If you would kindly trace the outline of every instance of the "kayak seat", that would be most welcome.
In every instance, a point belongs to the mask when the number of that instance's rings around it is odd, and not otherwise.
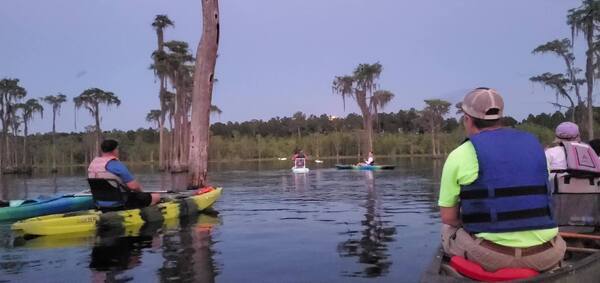
[[[294,168],[305,168],[305,158],[296,158],[294,161]]]
[[[489,282],[506,281],[522,279],[538,276],[539,272],[533,269],[527,268],[503,268],[493,272],[486,271],[479,264],[459,256],[453,256],[450,260],[450,266],[463,275],[467,277],[475,280]]]
[[[127,202],[128,194],[128,189],[115,180],[89,178],[88,181],[92,195],[93,200],[96,208],[104,212],[113,211],[124,209]]]

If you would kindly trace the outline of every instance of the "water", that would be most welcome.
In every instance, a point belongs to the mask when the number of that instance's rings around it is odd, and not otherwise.
[[[440,169],[439,161],[424,159],[391,159],[384,162],[399,165],[394,171],[339,171],[332,168],[332,160],[321,164],[310,163],[310,174],[291,174],[289,162],[248,162],[211,164],[210,183],[224,187],[224,194],[214,206],[219,215],[201,215],[197,217],[99,235],[72,235],[26,239],[11,233],[8,225],[0,225],[0,281],[19,282],[182,282],[415,282],[426,267],[439,242],[439,219],[436,203]],[[87,188],[82,169],[72,169],[55,177],[39,174],[27,179],[5,176],[0,183],[1,196],[13,198],[33,197],[54,192],[77,192]],[[183,182],[180,178],[157,173],[150,168],[134,168],[147,191],[176,187]]]

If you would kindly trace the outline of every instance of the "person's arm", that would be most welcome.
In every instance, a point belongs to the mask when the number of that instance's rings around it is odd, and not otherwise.
[[[111,160],[107,165],[106,170],[118,176],[129,189],[135,191],[142,191],[141,185],[129,171],[127,167],[120,161],[116,160]]]
[[[457,227],[461,226],[461,221],[459,217],[459,210],[458,206],[455,206],[451,207],[440,207],[440,211],[442,222],[443,223],[452,226]]]
[[[126,183],[127,187],[131,190],[136,191],[140,191],[141,193],[142,189],[141,185],[137,180],[133,179],[135,180]]]
[[[455,150],[448,156],[443,168],[440,183],[440,191],[438,203],[440,210],[440,214],[442,223],[457,227],[461,226],[459,202],[460,186],[464,184],[469,184],[476,180],[478,173],[478,165],[475,150],[470,143],[465,143]]]

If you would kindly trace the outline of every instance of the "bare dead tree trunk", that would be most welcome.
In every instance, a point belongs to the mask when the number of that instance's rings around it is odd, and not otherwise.
[[[588,24],[587,27],[586,38],[588,46],[588,50],[586,52],[587,57],[586,62],[586,70],[585,74],[587,83],[587,110],[588,118],[588,140],[594,139],[593,118],[593,97],[594,69],[594,44],[593,40],[594,34],[594,24]]]
[[[363,118],[363,134],[362,141],[363,155],[364,155],[373,150],[372,145],[373,119],[371,112],[367,103],[366,96],[366,90],[357,94],[356,99],[362,114]]]
[[[101,132],[100,126],[99,109],[98,105],[97,107],[96,105],[94,114],[95,119],[96,131],[95,152],[96,155],[99,155],[100,153]]]
[[[165,122],[166,108],[163,97],[161,97],[161,114],[159,120],[159,170],[162,171],[166,169],[164,160],[166,155],[165,150],[165,128],[164,126]],[[161,83],[161,96],[165,95],[164,94],[164,79],[161,75],[160,79]]]
[[[28,165],[27,159],[28,153],[27,140],[28,130],[27,121],[24,121],[24,128],[23,147],[23,156],[22,165],[25,169]]]
[[[183,127],[183,103],[181,85],[180,83],[176,88],[175,107],[174,123],[172,147],[171,172],[181,172],[182,168],[181,159]]]
[[[54,172],[56,169],[57,168],[56,163],[56,129],[55,125],[56,117],[56,112],[57,112],[53,107],[53,113],[52,140],[52,156],[53,161],[52,166],[52,171]],[[71,149],[71,155],[72,153],[72,147]]]
[[[220,34],[218,0],[202,0],[203,24],[203,30],[200,42],[198,46],[196,60],[196,68],[194,73],[192,101],[191,137],[190,142],[189,167],[189,187],[202,187],[206,185],[207,178],[210,113],[215,68]]]

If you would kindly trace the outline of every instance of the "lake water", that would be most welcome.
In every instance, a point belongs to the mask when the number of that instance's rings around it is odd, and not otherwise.
[[[436,203],[441,165],[439,160],[398,158],[377,161],[398,166],[393,171],[347,171],[333,169],[334,161],[318,164],[309,162],[309,174],[292,174],[289,161],[222,163],[211,163],[210,183],[223,187],[223,195],[214,207],[218,214],[204,215],[167,223],[146,226],[137,231],[116,231],[111,235],[72,235],[26,239],[11,232],[8,224],[0,224],[0,282],[249,282],[416,282],[428,264],[439,242],[439,218]],[[87,188],[83,168],[74,168],[53,176],[41,172],[29,178],[5,176],[0,180],[0,197],[16,199],[60,192],[78,192]],[[184,179],[159,173],[150,168],[131,168],[147,190],[159,190],[180,187]]]

